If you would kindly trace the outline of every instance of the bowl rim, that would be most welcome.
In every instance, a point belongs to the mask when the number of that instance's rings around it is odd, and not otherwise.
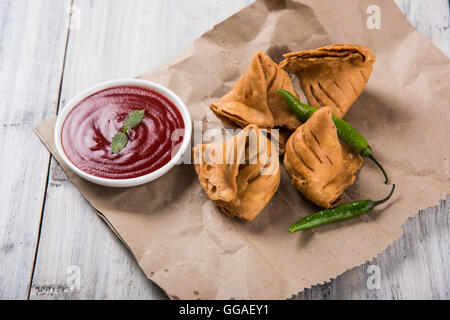
[[[189,111],[184,103],[174,92],[160,84],[151,81],[140,79],[127,79],[125,78],[106,81],[94,85],[83,90],[71,99],[69,101],[58,114],[54,134],[54,140],[57,153],[62,160],[71,170],[84,179],[99,185],[114,187],[129,187],[141,185],[157,179],[172,169],[174,165],[178,163],[190,144],[192,131],[192,121]],[[66,154],[62,146],[62,128],[69,113],[84,99],[100,91],[111,88],[121,86],[129,86],[127,85],[140,87],[154,90],[166,97],[175,105],[180,112],[184,121],[185,133],[180,147],[177,152],[168,163],[156,170],[142,176],[125,179],[112,179],[100,177],[87,173],[78,168],[69,158]]]

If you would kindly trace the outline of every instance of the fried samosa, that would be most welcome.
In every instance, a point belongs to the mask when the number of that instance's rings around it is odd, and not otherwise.
[[[321,107],[328,106],[334,115],[342,119],[349,109],[360,95],[369,79],[373,68],[372,66],[376,59],[374,54],[369,48],[362,46],[350,44],[335,44],[333,45],[311,50],[289,53],[284,55],[285,59],[279,65],[288,71],[295,74],[299,78],[301,87],[307,98],[310,105],[317,107]]]
[[[193,148],[194,167],[201,185],[209,198],[228,216],[235,216],[246,221],[252,221],[263,209],[275,193],[280,183],[280,173],[279,158],[274,145],[263,131],[255,125],[249,125],[228,141],[217,143],[199,145]]]
[[[245,127],[250,124],[254,124],[261,128],[270,128],[279,127],[294,131],[301,123],[291,111],[286,106],[283,99],[276,90],[281,89],[287,90],[298,97],[294,89],[288,74],[277,65],[269,56],[262,52],[257,52],[253,57],[249,68],[240,78],[233,89],[219,100],[211,104],[211,109],[223,123],[234,128]]]
[[[291,178],[292,183],[297,189],[302,194],[309,200],[321,207],[326,209],[334,207],[343,201],[343,192],[346,188],[354,183],[355,177],[355,172],[359,170],[363,164],[363,159],[359,154],[353,151],[346,145],[340,143],[335,126],[332,120],[332,115],[329,107],[324,107],[315,112],[309,120],[298,128],[291,136],[287,142],[284,163],[286,169]]]

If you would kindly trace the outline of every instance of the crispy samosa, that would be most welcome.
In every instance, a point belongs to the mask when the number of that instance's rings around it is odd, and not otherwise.
[[[288,74],[277,65],[269,56],[262,52],[257,52],[253,57],[249,68],[240,78],[233,89],[219,100],[211,104],[211,109],[223,123],[234,128],[245,127],[250,124],[254,124],[261,128],[270,128],[279,127],[294,131],[301,123],[291,111],[286,106],[283,99],[276,90],[283,89],[288,91],[297,96]]]
[[[238,217],[246,221],[252,221],[259,214],[275,193],[280,183],[280,173],[279,158],[274,145],[270,140],[265,132],[254,125],[249,125],[228,141],[217,143],[199,145],[193,148],[194,167],[201,185],[208,196],[226,215]]]
[[[336,44],[312,50],[289,53],[284,55],[285,59],[280,64],[284,69],[296,75],[300,80],[300,85],[306,96],[310,105],[317,107],[321,107],[328,106],[335,116],[342,118],[360,95],[369,79],[373,68],[372,66],[376,59],[374,54],[369,48],[362,46],[350,44]]]
[[[343,201],[343,190],[354,183],[355,177],[355,172],[359,170],[363,164],[363,159],[359,154],[353,151],[346,145],[340,143],[335,126],[332,120],[332,115],[329,107],[324,107],[315,112],[309,120],[298,128],[291,136],[287,142],[284,163],[286,169],[292,180],[292,184],[296,187],[298,191],[311,201],[319,206],[327,209],[335,206]]]

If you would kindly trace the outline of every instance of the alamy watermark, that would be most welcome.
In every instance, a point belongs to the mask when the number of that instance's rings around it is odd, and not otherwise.
[[[379,6],[375,5],[369,5],[371,6],[367,7],[366,12],[368,14],[367,23],[367,27],[369,30],[380,29],[381,29],[381,10]]]
[[[190,146],[186,151],[178,164],[212,164],[216,165],[227,164],[255,164],[262,165],[260,175],[270,175],[278,172],[279,160],[279,129],[273,129],[268,130],[262,129],[257,130],[252,128],[248,129],[222,129],[213,128],[202,131],[202,121],[194,121],[193,130],[193,138]],[[176,143],[172,151],[172,158],[176,155],[182,143],[182,139],[185,134],[185,129],[177,129],[172,132],[171,141]],[[192,154],[192,147],[195,147],[195,153]]]
[[[373,290],[373,289],[377,289],[377,290],[381,289],[381,271],[379,266],[377,265],[370,265],[367,269],[366,273],[370,275],[368,276],[366,284],[367,284],[367,288]]]
[[[56,285],[36,286],[35,289],[37,295],[49,295],[64,294],[68,294],[80,291],[81,287],[81,268],[77,265],[71,265],[66,268],[66,284]]]

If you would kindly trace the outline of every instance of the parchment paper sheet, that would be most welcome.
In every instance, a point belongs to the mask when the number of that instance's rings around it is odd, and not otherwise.
[[[391,202],[366,216],[349,221],[295,234],[287,233],[288,226],[298,219],[314,212],[317,208],[300,196],[292,186],[284,170],[281,184],[275,196],[254,222],[246,223],[226,217],[214,207],[202,190],[191,165],[179,165],[157,181],[136,188],[118,189],[96,186],[78,177],[63,166],[64,170],[80,191],[129,248],[148,277],[154,281],[173,299],[285,299],[312,285],[324,282],[374,257],[401,235],[403,222],[422,208],[434,205],[449,192],[449,132],[450,60],[427,39],[412,27],[393,2],[384,0],[263,1],[259,0],[207,32],[174,61],[141,77],[166,85],[184,100],[194,120],[203,120],[205,127],[223,127],[209,109],[209,104],[230,90],[238,78],[247,69],[254,51],[263,50],[278,62],[284,52],[310,49],[334,43],[347,42],[369,46],[378,58],[367,87],[346,117],[370,142],[378,159],[386,168],[397,188]],[[382,198],[391,188],[383,184],[383,176],[371,162],[366,162],[355,184],[345,192],[346,200]],[[57,159],[53,142],[54,118],[38,125],[35,131]],[[375,4],[381,8],[381,29],[369,30],[366,25],[368,7]]]

